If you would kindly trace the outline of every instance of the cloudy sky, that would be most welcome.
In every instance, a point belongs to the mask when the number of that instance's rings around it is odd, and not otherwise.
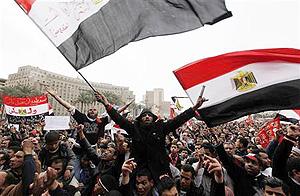
[[[165,100],[170,100],[170,96],[186,96],[172,72],[176,69],[196,60],[229,52],[252,49],[265,48],[276,48],[283,47],[300,48],[300,0],[226,0],[227,9],[233,12],[233,16],[212,26],[205,26],[196,30],[181,34],[151,38],[129,44],[110,56],[103,58],[80,71],[89,81],[108,83],[116,85],[128,86],[135,94],[139,102],[146,91],[155,88],[163,88],[165,92]],[[45,70],[73,77],[79,77],[78,74],[46,37],[13,0],[1,1],[0,12],[0,78],[7,78],[9,74],[17,72],[18,67],[26,65],[33,65]]]

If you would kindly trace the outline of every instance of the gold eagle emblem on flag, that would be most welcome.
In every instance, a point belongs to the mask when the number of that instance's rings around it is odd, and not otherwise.
[[[240,92],[244,92],[254,88],[256,86],[257,82],[257,81],[253,73],[254,72],[248,71],[238,71],[238,72],[235,77],[231,78],[235,86],[236,90]]]

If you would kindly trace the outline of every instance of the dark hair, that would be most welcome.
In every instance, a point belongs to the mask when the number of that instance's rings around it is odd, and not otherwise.
[[[45,140],[46,144],[48,144],[54,142],[59,141],[60,137],[60,136],[59,132],[55,131],[52,131],[48,132],[45,136]]]
[[[157,190],[160,196],[165,190],[170,190],[174,187],[176,187],[176,184],[174,180],[168,176],[164,176],[166,177],[163,177],[160,181],[157,186]]]
[[[239,142],[241,143],[244,148],[247,148],[248,144],[249,143],[247,139],[243,138],[239,138]]]
[[[277,187],[282,187],[283,192],[287,195],[289,195],[289,187],[281,180],[275,177],[266,177],[263,182],[264,184],[264,190],[266,185],[267,186],[274,188]]]
[[[1,149],[0,154],[3,154],[3,156],[1,160],[8,161],[10,160],[10,158],[7,152],[3,150],[2,151]]]
[[[288,172],[290,172],[295,169],[295,170],[300,171],[300,158],[296,158],[292,157],[288,159],[287,162],[287,168]]]
[[[8,148],[9,150],[13,150],[14,152],[15,153],[19,151],[22,151],[22,148],[18,146],[9,146]]]
[[[202,147],[209,150],[210,153],[215,153],[215,147],[210,143],[204,143],[200,146]]]
[[[190,150],[188,148],[184,147],[181,149],[180,149],[179,153],[182,153],[182,151],[187,151],[188,154],[190,154]]]
[[[193,167],[191,166],[193,165],[187,164],[186,164],[182,166],[181,169],[182,170],[185,172],[191,172],[192,173],[192,177],[193,179],[195,175],[195,171]]]
[[[142,168],[138,170],[136,174],[137,177],[146,176],[147,176],[149,180],[152,180],[153,179],[150,171],[148,171],[150,170],[146,168]]]

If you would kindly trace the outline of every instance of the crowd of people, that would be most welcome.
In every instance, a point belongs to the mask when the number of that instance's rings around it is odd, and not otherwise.
[[[55,91],[48,89],[48,93],[68,110],[75,121],[69,130],[43,130],[44,123],[21,123],[18,130],[14,127],[9,125],[6,118],[0,121],[0,195],[21,196],[19,195],[86,196],[111,195],[119,196],[223,196],[255,196],[261,195],[300,196],[300,124],[282,124],[281,128],[275,131],[275,135],[266,148],[261,146],[257,134],[265,122],[253,120],[251,124],[244,121],[233,121],[209,129],[204,122],[193,118],[201,116],[199,109],[206,99],[200,96],[194,106],[179,114],[174,119],[161,119],[149,110],[145,109],[134,119],[125,111],[131,102],[117,109],[99,92],[95,93],[96,100],[104,105],[106,114],[98,114],[99,108],[91,108],[85,114],[58,96]],[[112,135],[110,130],[105,128],[107,124],[113,122],[126,132],[118,132]]]

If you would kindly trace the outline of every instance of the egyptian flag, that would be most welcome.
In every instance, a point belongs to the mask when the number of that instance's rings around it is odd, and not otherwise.
[[[277,115],[279,116],[281,121],[284,121],[289,122],[295,124],[299,123],[300,119],[300,109],[296,109],[292,110],[284,110],[280,111]]]
[[[273,49],[264,49],[234,52],[200,60],[196,62],[189,64],[179,69],[174,71],[176,77],[194,104],[200,93],[202,86],[205,85],[206,89],[203,96],[210,100],[205,102],[199,111],[201,116],[209,127],[215,126],[241,117],[247,115],[264,111],[300,108],[300,50],[288,48],[277,48]]]
[[[206,24],[213,24],[233,15],[226,8],[224,0],[124,0],[25,0],[15,0],[19,5],[60,51],[76,70],[78,70],[88,65],[101,58],[113,53],[126,44],[153,36],[176,34],[196,29]]]
[[[17,124],[25,121],[26,122],[39,122],[43,119],[45,114],[48,114],[49,108],[48,103],[48,99],[46,95],[40,95],[42,96],[26,97],[22,98],[16,97],[5,96],[4,95],[3,100],[5,107],[6,116],[9,122],[15,124]]]

